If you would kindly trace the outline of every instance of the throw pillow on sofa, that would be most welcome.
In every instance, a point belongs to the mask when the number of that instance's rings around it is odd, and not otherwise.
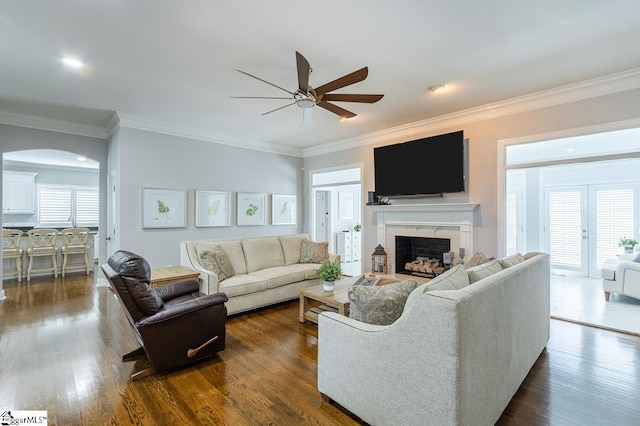
[[[218,277],[219,281],[222,281],[236,274],[235,273],[232,265],[226,253],[222,247],[218,245],[211,251],[207,250],[200,253],[201,264],[207,269],[215,273]]]
[[[498,260],[495,259],[489,262],[488,262],[467,270],[468,275],[470,283],[472,284],[495,273],[499,272],[503,269]]]
[[[403,312],[404,306],[409,295],[417,286],[417,281],[410,279],[401,282],[378,286],[354,286],[349,290],[348,295],[350,303],[350,310],[349,317],[356,320],[370,324],[385,325],[391,324],[399,318]]]
[[[468,269],[488,262],[495,259],[495,257],[487,257],[484,253],[478,252],[477,252],[466,262],[465,267]]]
[[[516,254],[509,256],[503,258],[498,260],[503,269],[505,269],[511,266],[513,266],[524,261],[525,261],[525,257],[521,254],[520,253],[516,253]]]
[[[310,240],[302,240],[301,245],[301,250],[300,263],[320,263],[324,260],[329,259],[328,248],[328,242],[314,242]]]

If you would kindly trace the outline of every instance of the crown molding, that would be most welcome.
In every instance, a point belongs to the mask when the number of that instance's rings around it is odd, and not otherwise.
[[[124,127],[181,137],[232,146],[291,156],[302,157],[303,152],[301,148],[289,147],[273,144],[253,139],[232,137],[207,131],[186,128],[169,124],[156,122],[124,113],[117,113],[119,121],[119,127]]]
[[[234,137],[197,129],[190,129],[170,124],[162,123],[123,113],[115,112],[105,126],[92,125],[48,118],[22,113],[0,110],[0,124],[4,124],[75,135],[107,139],[120,127],[124,127],[261,151],[298,157],[307,157],[335,152],[375,144],[385,143],[394,138],[400,139],[413,137],[417,134],[425,134],[443,129],[520,113],[640,88],[640,67],[630,70],[567,85],[444,115],[320,145],[304,149],[279,145],[253,139]]]
[[[39,116],[2,110],[0,110],[0,124],[3,124],[49,131],[67,134],[106,139],[109,135],[105,128],[100,126],[47,118]]]
[[[634,89],[640,88],[640,68],[630,70],[566,85],[489,104],[387,129],[304,149],[302,157],[307,157],[386,142],[394,138],[415,137],[416,134],[421,134],[480,121],[492,119],[592,98]]]

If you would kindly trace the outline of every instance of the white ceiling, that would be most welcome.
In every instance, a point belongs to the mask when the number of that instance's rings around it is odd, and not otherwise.
[[[252,141],[302,149],[354,137],[580,81],[640,67],[640,1],[636,0],[438,0],[364,0],[308,2],[289,0],[180,1],[170,0],[2,0],[0,15],[0,110],[106,127],[114,111],[127,120],[218,136],[227,141]],[[336,115],[316,106],[311,123],[302,123],[302,110],[294,105],[264,116],[260,114],[288,103],[284,100],[234,99],[230,96],[280,96],[286,93],[233,70],[239,68],[293,92],[297,86],[295,51],[300,51],[312,65],[310,85],[316,87],[368,65],[369,78],[334,93],[383,93],[385,98],[374,104],[339,103],[359,117],[341,122]],[[60,60],[68,54],[88,64],[81,72],[66,68]],[[445,82],[447,91],[428,95],[427,87]]]

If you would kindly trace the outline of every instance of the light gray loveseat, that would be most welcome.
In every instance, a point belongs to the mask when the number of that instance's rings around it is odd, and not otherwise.
[[[409,295],[401,316],[391,325],[371,325],[332,313],[321,313],[318,325],[318,388],[325,398],[336,402],[371,425],[494,425],[546,345],[549,338],[550,312],[550,271],[548,255],[537,253],[520,257],[528,258],[503,270],[498,260],[467,270],[461,265],[417,288]],[[442,290],[427,290],[431,284]],[[480,281],[469,284],[469,276]]]
[[[223,292],[228,296],[227,309],[229,314],[242,312],[297,298],[300,296],[298,290],[323,283],[316,275],[320,263],[301,263],[301,256],[303,240],[310,242],[308,234],[286,235],[218,240],[212,239],[185,241],[180,243],[180,264],[200,271],[201,292],[208,294]],[[218,246],[223,250],[233,268],[233,275],[221,281],[217,274],[203,265],[201,253],[214,251]],[[328,253],[329,259],[340,262],[340,256]],[[303,256],[304,260],[309,256]]]

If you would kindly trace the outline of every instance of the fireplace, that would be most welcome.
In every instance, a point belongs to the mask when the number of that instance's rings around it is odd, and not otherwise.
[[[436,249],[437,253],[432,254],[441,260],[443,252],[453,251],[457,254],[462,247],[469,253],[474,253],[474,215],[478,204],[462,203],[426,203],[424,204],[400,204],[372,206],[375,216],[375,221],[377,228],[377,237],[376,244],[381,244],[385,249],[388,255],[388,269],[389,273],[404,271],[404,262],[401,268],[397,269],[395,237],[399,236],[428,238],[449,240],[449,246],[444,249]]]
[[[407,236],[395,236],[395,272],[411,275],[417,275],[432,278],[443,271],[443,253],[451,251],[451,240],[447,238],[438,238]],[[419,261],[421,265],[424,264],[425,268],[413,268],[410,270],[406,268],[406,264]]]

